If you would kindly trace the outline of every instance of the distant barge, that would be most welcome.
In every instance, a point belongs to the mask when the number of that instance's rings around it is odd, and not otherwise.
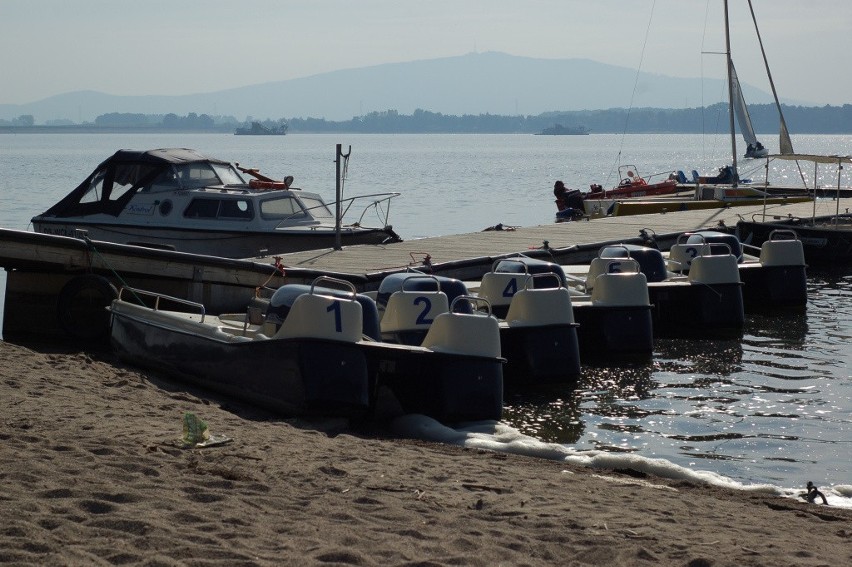
[[[589,135],[590,130],[584,126],[569,127],[565,127],[559,124],[557,124],[552,127],[543,130],[535,135]]]

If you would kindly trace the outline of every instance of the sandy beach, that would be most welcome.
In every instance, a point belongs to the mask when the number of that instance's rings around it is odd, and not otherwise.
[[[285,419],[122,364],[107,353],[53,353],[0,342],[0,397],[4,413],[0,422],[0,563],[14,565],[420,565],[521,565],[836,566],[852,564],[852,511],[786,498],[733,491],[617,471],[603,473],[552,461],[394,438],[385,432],[350,429],[345,422]],[[186,449],[181,441],[184,413],[190,412],[207,422],[211,434],[231,437],[229,444]]]

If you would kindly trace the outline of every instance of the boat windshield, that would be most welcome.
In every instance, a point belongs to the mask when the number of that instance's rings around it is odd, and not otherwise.
[[[181,188],[190,189],[205,187],[215,185],[244,184],[245,182],[235,169],[229,165],[217,164],[206,162],[194,162],[173,166],[174,174],[178,180]]]
[[[290,218],[305,217],[305,212],[298,200],[291,196],[282,196],[284,197],[265,199],[260,202],[260,212],[262,218],[272,220],[281,220]]]
[[[321,199],[300,195],[300,198],[309,214],[318,220],[330,219],[334,221],[334,215],[325,203]]]
[[[214,170],[224,185],[230,185],[245,184],[246,182],[236,169],[232,165],[212,164]]]

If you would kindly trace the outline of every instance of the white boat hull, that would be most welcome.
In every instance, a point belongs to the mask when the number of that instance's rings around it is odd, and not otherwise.
[[[260,232],[239,231],[227,232],[218,230],[141,227],[116,224],[112,225],[72,222],[67,219],[33,219],[34,230],[39,233],[72,237],[86,236],[91,239],[188,253],[236,258],[246,258],[272,254],[294,252],[334,247],[335,242],[335,231],[326,227],[298,227]],[[399,240],[390,229],[341,227],[341,245],[374,244]]]

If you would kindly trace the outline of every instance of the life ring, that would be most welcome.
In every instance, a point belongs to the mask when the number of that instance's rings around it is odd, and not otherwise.
[[[88,342],[105,338],[109,330],[110,315],[106,308],[118,295],[117,289],[104,277],[92,274],[87,274],[72,278],[63,287],[58,295],[57,308],[57,314],[60,327],[73,338]]]

